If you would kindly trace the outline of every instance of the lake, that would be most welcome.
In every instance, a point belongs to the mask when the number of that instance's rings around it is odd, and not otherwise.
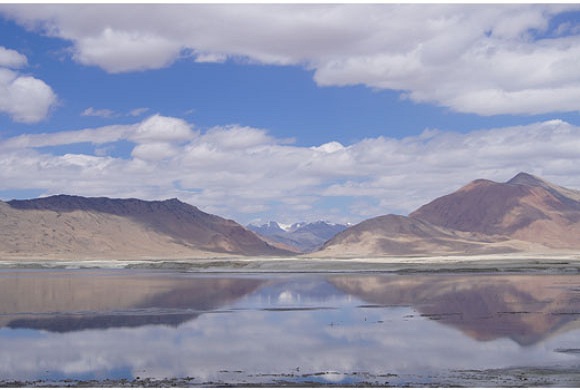
[[[580,278],[579,274],[396,273],[368,273],[210,274],[157,270],[80,270],[0,269],[0,384],[7,386],[122,385],[191,386],[298,386],[467,386],[471,387],[538,386],[580,386]]]

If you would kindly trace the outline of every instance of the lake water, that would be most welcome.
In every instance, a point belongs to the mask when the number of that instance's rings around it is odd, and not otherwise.
[[[252,385],[286,385],[447,386],[464,385],[473,387],[533,385],[550,386],[579,386],[580,375],[580,275],[518,274],[302,274],[207,274],[146,270],[0,270],[0,385],[43,385],[123,383],[189,386]]]

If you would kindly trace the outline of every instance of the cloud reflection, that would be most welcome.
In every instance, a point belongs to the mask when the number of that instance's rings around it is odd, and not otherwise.
[[[380,276],[336,277],[331,279],[332,283],[342,290],[370,303],[385,305],[404,305],[413,306],[423,316],[462,330],[465,334],[479,341],[487,341],[505,337],[513,340],[522,345],[529,345],[537,343],[576,321],[580,318],[580,303],[577,299],[577,291],[572,288],[580,282],[578,276],[556,275],[446,275],[441,276],[423,275],[411,276]]]
[[[200,312],[215,310],[250,293],[259,287],[265,281],[257,278],[233,278],[229,277],[201,278],[186,277],[175,274],[127,271],[109,272],[80,270],[36,271],[18,271],[5,274],[0,285],[0,325],[16,328],[42,329],[57,332],[65,332],[89,329],[104,329],[112,327],[135,327],[152,324],[178,325],[198,316]]]
[[[558,349],[580,346],[580,331],[576,330],[545,337],[534,344],[524,345],[505,335],[485,339],[472,337],[465,329],[472,324],[468,321],[458,324],[446,319],[432,317],[427,310],[440,309],[440,300],[452,303],[453,294],[492,290],[480,289],[486,282],[495,288],[506,284],[507,290],[495,290],[504,297],[510,308],[518,308],[517,300],[523,297],[527,299],[518,304],[529,305],[531,297],[556,311],[566,308],[561,299],[578,277],[550,277],[536,279],[482,278],[480,284],[468,277],[454,276],[465,283],[452,283],[452,277],[348,276],[295,276],[271,277],[251,292],[221,307],[228,310],[208,311],[194,319],[175,326],[157,324],[128,328],[89,329],[63,333],[5,328],[0,329],[0,377],[6,379],[112,378],[124,375],[129,378],[169,378],[192,377],[199,383],[214,381],[243,384],[273,381],[281,377],[298,379],[305,374],[327,383],[345,383],[354,376],[358,378],[383,378],[389,374],[398,375],[392,380],[405,382],[410,377],[428,381],[429,375],[441,375],[458,370],[503,368],[513,366],[536,366],[576,364],[577,359],[570,354],[560,353]],[[279,303],[276,298],[283,292],[302,297],[303,307],[312,310],[268,310],[274,308],[297,308],[297,301]],[[556,324],[544,329],[549,332],[563,329]]]

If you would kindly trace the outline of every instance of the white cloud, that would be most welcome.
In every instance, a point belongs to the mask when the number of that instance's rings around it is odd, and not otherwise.
[[[334,141],[321,145],[317,147],[313,147],[310,149],[328,153],[332,153],[344,150],[344,146],[338,142]]]
[[[563,186],[580,189],[580,128],[558,120],[508,128],[484,129],[467,134],[427,129],[423,134],[399,140],[385,137],[370,138],[347,146],[334,142],[311,148],[290,145],[269,135],[265,130],[232,125],[213,128],[203,132],[192,131],[193,126],[180,119],[155,115],[138,123],[48,134],[23,135],[0,142],[0,189],[40,189],[48,193],[70,193],[89,196],[137,197],[151,199],[178,197],[207,211],[245,222],[255,217],[257,212],[272,219],[295,220],[329,219],[344,222],[355,222],[373,216],[395,212],[405,214],[436,197],[449,193],[477,178],[505,181],[523,170]],[[82,143],[105,145],[92,155],[69,154],[65,155],[51,154],[47,148],[40,152],[35,148]],[[123,158],[105,155],[112,145],[122,140],[134,143],[131,155]]]
[[[162,141],[172,142],[173,141],[183,141],[188,140],[195,136],[195,134],[188,123],[181,119],[169,117],[166,117],[156,114],[141,122],[135,129],[134,133],[130,135],[129,139],[142,143]]]
[[[137,70],[156,69],[170,65],[176,58],[180,51],[180,44],[155,34],[142,31],[137,32],[117,30],[106,27],[96,36],[84,37],[78,40],[74,57],[80,63],[86,65],[97,65],[112,73],[116,73]]]
[[[57,101],[56,95],[48,85],[41,80],[18,73],[13,69],[20,69],[28,65],[27,57],[14,50],[0,46],[0,113],[7,113],[15,122],[34,123],[43,120]]]
[[[28,62],[26,56],[23,55],[14,50],[4,48],[4,47],[0,46],[0,67],[3,67],[15,69],[21,68],[27,65]]]
[[[57,97],[50,87],[43,81],[30,76],[24,76],[12,70],[0,67],[0,113],[4,113],[9,115],[15,122],[32,123],[38,122],[46,118],[50,110],[57,102]],[[11,60],[5,58],[7,63]]]
[[[114,125],[78,130],[36,134],[24,134],[0,142],[0,150],[7,149],[46,147],[82,143],[102,144],[124,140],[130,140],[137,143],[174,142],[182,142],[196,136],[195,132],[191,129],[191,125],[180,119],[156,114],[136,124],[122,125]]]
[[[268,136],[266,131],[249,127],[243,127],[235,125],[223,127],[215,127],[211,129],[204,135],[203,139],[204,143],[215,145],[219,145],[220,148],[227,149],[246,149],[254,147],[259,147],[273,144],[277,142],[274,138]]]
[[[2,5],[0,11],[23,25],[72,42],[73,58],[82,64],[99,66],[112,73],[162,68],[185,56],[199,62],[222,62],[228,59],[274,65],[299,65],[313,71],[317,84],[337,86],[363,84],[373,88],[397,90],[412,101],[432,103],[457,111],[485,115],[506,114],[532,114],[580,110],[580,38],[577,27],[554,17],[569,10],[578,11],[578,5],[512,4],[404,4],[328,5],[302,4],[220,5],[208,4],[136,5]]]
[[[53,133],[29,134],[25,134],[8,139],[0,143],[0,150],[27,148],[49,147],[52,146],[67,145],[87,142],[95,144],[102,144],[110,142],[115,142],[127,138],[129,133],[133,131],[136,125],[113,125],[92,129],[87,129],[72,131],[65,131]]]
[[[106,118],[111,118],[117,116],[117,115],[113,110],[107,109],[95,109],[92,107],[90,107],[86,109],[81,113],[81,116],[92,116]]]
[[[175,157],[180,151],[173,145],[169,143],[163,142],[158,142],[154,143],[150,143],[137,145],[133,150],[131,154],[133,157],[138,158],[143,160],[154,161],[158,161],[169,158]]]
[[[128,113],[122,114],[110,109],[96,109],[93,107],[89,107],[81,113],[81,116],[91,116],[105,118],[113,118],[118,117],[122,115],[133,117],[138,117],[149,111],[149,108],[144,107],[132,109]]]

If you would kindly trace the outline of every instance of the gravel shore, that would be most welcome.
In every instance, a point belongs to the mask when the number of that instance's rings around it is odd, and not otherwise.
[[[111,269],[167,269],[191,272],[272,272],[280,273],[289,272],[392,272],[396,273],[419,272],[554,272],[580,272],[580,254],[504,254],[506,255],[440,256],[340,258],[312,258],[304,257],[282,258],[250,258],[246,257],[191,259],[128,259],[57,260],[40,258],[18,259],[0,259],[0,268],[22,268]]]

